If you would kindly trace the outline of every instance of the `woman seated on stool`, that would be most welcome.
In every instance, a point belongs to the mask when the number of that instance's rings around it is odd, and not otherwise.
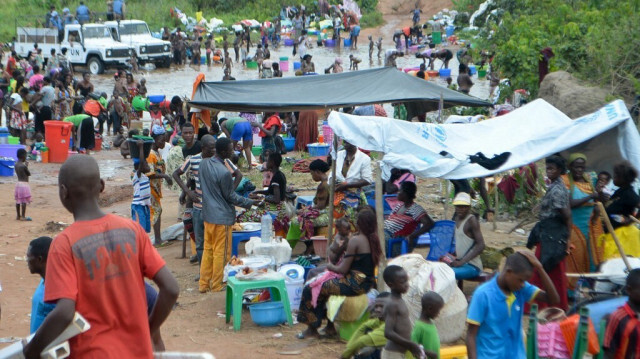
[[[415,247],[418,238],[423,234],[427,232],[434,226],[434,222],[423,208],[413,201],[416,197],[417,187],[415,183],[411,182],[401,182],[397,198],[400,203],[393,208],[391,215],[385,220],[384,225],[385,241],[388,242],[391,238],[406,237],[408,244],[408,252],[411,253]],[[391,257],[395,257],[401,254],[401,243],[395,243],[391,251]]]
[[[292,225],[291,232],[300,230],[300,239],[304,241],[310,239],[315,233],[315,227],[326,227],[329,222],[329,217],[327,211],[329,204],[329,189],[327,173],[331,167],[323,160],[318,159],[311,162],[309,168],[312,179],[316,182],[320,182],[317,188],[312,206],[300,208],[297,213],[297,218],[292,219]],[[312,247],[308,245],[306,254],[310,254]],[[295,228],[296,224],[300,228]]]
[[[319,291],[312,291],[311,284],[307,284],[303,289],[301,302],[297,318],[299,322],[307,324],[308,328],[297,335],[300,340],[309,337],[319,337],[318,329],[327,313],[326,303],[331,295],[356,296],[367,293],[375,284],[375,277],[374,272],[380,260],[381,254],[380,244],[376,231],[377,226],[375,213],[367,207],[360,211],[357,217],[357,232],[349,239],[346,252],[342,260],[338,265],[328,264],[327,268],[334,278],[324,281],[320,287]],[[335,335],[336,331],[333,325],[329,320],[325,329],[325,335]]]
[[[264,207],[248,210],[236,218],[239,223],[248,222],[261,222],[261,217],[266,213],[275,213],[277,216],[273,223],[276,233],[287,233],[289,226],[289,218],[286,209],[285,202],[287,185],[287,181],[285,175],[280,169],[282,158],[280,154],[276,152],[271,152],[267,160],[267,170],[273,173],[268,189],[263,191],[255,191],[248,195],[253,199],[258,198],[258,195],[265,195],[264,200]]]
[[[470,212],[471,204],[471,199],[470,194],[463,192],[459,192],[454,199],[453,204],[455,207],[456,218],[455,229],[455,236],[456,256],[450,264],[455,274],[455,278],[459,280],[475,278],[481,273],[483,268],[480,256],[485,247],[484,239],[482,235],[477,217]],[[449,259],[453,259],[451,255],[448,255]]]

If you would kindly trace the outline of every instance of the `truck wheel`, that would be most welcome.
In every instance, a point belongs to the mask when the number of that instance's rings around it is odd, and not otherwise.
[[[104,66],[101,60],[97,57],[93,56],[88,60],[87,65],[88,68],[91,74],[97,75],[98,74],[102,74],[104,71]]]
[[[163,58],[159,65],[161,65],[158,67],[165,68],[170,68],[171,64],[171,58],[167,56]]]

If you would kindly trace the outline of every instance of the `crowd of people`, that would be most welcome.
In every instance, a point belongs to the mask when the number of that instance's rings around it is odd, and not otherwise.
[[[27,129],[34,128],[33,149],[42,148],[47,120],[71,122],[75,150],[87,153],[95,149],[95,135],[111,135],[123,158],[131,157],[131,220],[102,212],[97,200],[104,187],[96,160],[86,155],[71,156],[61,167],[58,182],[60,200],[76,221],[55,238],[39,237],[29,243],[26,256],[30,272],[42,278],[33,296],[30,332],[36,335],[23,349],[26,358],[35,358],[72,320],[76,310],[90,322],[93,330],[70,340],[73,355],[152,357],[152,352],[165,350],[159,328],[170,313],[179,293],[178,284],[147,236],[153,232],[155,247],[165,246],[162,230],[163,194],[169,187],[180,192],[179,215],[192,246],[191,262],[199,264],[195,278],[200,293],[225,291],[224,268],[231,259],[233,224],[259,221],[266,214],[272,215],[276,236],[297,236],[306,243],[333,220],[336,234],[326,254],[327,263],[312,271],[303,291],[296,319],[307,327],[296,338],[336,336],[336,327],[326,316],[330,296],[356,297],[376,288],[376,277],[381,276],[390,291],[378,294],[371,306],[369,319],[360,325],[347,344],[341,358],[439,358],[440,340],[434,322],[446,304],[441,296],[430,290],[421,298],[421,316],[412,326],[404,296],[410,289],[410,279],[403,268],[394,264],[377,273],[383,255],[392,258],[416,249],[419,238],[437,225],[431,215],[417,202],[418,188],[416,176],[404,169],[393,169],[383,188],[391,196],[390,211],[382,226],[384,238],[379,238],[376,212],[367,204],[373,193],[372,159],[369,153],[344,140],[335,157],[311,159],[307,165],[311,181],[318,183],[312,204],[292,211],[291,186],[282,167],[284,149],[279,134],[294,135],[298,152],[318,139],[319,118],[317,111],[216,114],[206,121],[179,96],[154,102],[149,99],[144,78],[138,82],[131,72],[117,71],[111,96],[96,93],[88,72],[77,80],[64,48],[45,62],[37,45],[25,60],[13,51],[2,69],[0,84],[9,130],[27,145]],[[640,198],[634,186],[639,172],[627,161],[614,164],[612,172],[587,173],[587,155],[574,152],[565,159],[556,154],[545,160],[548,187],[540,193],[539,220],[530,234],[526,249],[508,256],[501,270],[475,289],[468,305],[466,346],[468,358],[525,358],[522,319],[529,303],[568,310],[578,284],[567,279],[567,272],[591,273],[618,251],[611,237],[616,234],[627,254],[640,257],[640,230],[634,225]],[[230,42],[226,34],[219,45],[211,34],[163,30],[162,37],[171,42],[174,63],[200,65],[203,47],[207,64],[222,63],[225,81],[230,80],[233,63],[257,62],[259,78],[282,77],[277,61],[272,62],[269,47],[279,48],[283,19],[292,20],[293,55],[301,57],[300,75],[317,74],[307,33],[310,19],[302,5],[299,9],[286,8],[270,26],[263,26],[254,56],[249,54],[252,44],[250,27],[244,25]],[[467,180],[454,180],[454,250],[437,259],[450,267],[456,281],[478,278],[484,271],[481,255],[486,248],[480,217],[472,208],[474,194]],[[629,271],[625,288],[629,301],[610,316],[604,339],[606,356],[635,359],[640,351],[640,269]],[[424,42],[418,4],[411,13],[413,25],[394,32],[395,49],[384,51],[384,66],[394,66],[412,44]],[[319,0],[318,7],[334,24],[333,39],[340,43],[340,30],[348,31],[352,50],[357,48],[360,27],[357,15]],[[15,168],[18,179],[15,191],[17,219],[27,221],[26,207],[31,201],[27,150],[20,150]],[[422,78],[438,59],[446,70],[454,54],[450,49],[429,47],[415,56],[424,61],[415,75]],[[473,83],[469,74],[470,53],[465,47],[456,53],[459,64],[457,90],[468,95]],[[81,2],[74,19],[66,8],[61,19],[52,6],[47,26],[89,21],[90,10]],[[244,158],[245,174],[259,161],[263,180],[257,191],[239,168],[239,158]],[[379,104],[342,109],[350,114],[387,116],[383,107]],[[109,13],[116,19],[124,17],[124,0],[109,1]],[[368,36],[369,57],[381,56],[382,37],[376,42]],[[614,232],[607,231],[596,203],[602,203]],[[338,56],[325,73],[343,73],[342,60]],[[331,163],[336,163],[334,202],[330,203]],[[261,139],[262,153],[257,160],[252,153],[254,134]],[[395,103],[393,117],[406,120],[406,109]],[[350,54],[350,70],[356,70],[362,60]],[[150,126],[142,126],[142,115],[146,110],[152,118]],[[492,211],[487,195],[480,190],[487,211]],[[144,277],[154,281],[159,291],[144,282]]]

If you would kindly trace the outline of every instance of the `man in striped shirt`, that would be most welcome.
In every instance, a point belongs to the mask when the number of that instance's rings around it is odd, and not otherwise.
[[[133,221],[138,222],[147,233],[149,233],[151,229],[150,212],[151,199],[150,179],[144,174],[149,172],[150,168],[144,155],[144,144],[142,140],[137,141],[138,150],[140,154],[139,158],[134,159],[134,167],[135,171],[132,174],[132,181],[134,192],[131,207],[131,216]]]
[[[173,177],[176,182],[185,193],[189,197],[193,203],[193,207],[192,218],[196,243],[196,251],[199,263],[201,262],[204,242],[204,222],[202,218],[202,193],[200,184],[199,171],[200,162],[204,159],[212,157],[215,153],[215,140],[213,136],[209,135],[204,135],[201,140],[202,151],[200,154],[194,155],[186,159],[182,166],[173,173]],[[195,190],[188,187],[180,177],[185,173],[189,173],[188,177],[195,183]]]
[[[622,359],[636,359],[640,358],[640,267],[630,271],[626,281],[626,291],[628,295],[628,302],[613,313],[609,319],[604,340],[605,358]]]

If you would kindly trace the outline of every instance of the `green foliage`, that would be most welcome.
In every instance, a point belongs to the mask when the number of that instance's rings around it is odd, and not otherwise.
[[[202,10],[205,19],[218,18],[223,20],[225,25],[229,26],[243,19],[254,19],[261,21],[271,20],[278,15],[282,4],[304,4],[307,9],[315,11],[317,4],[317,0],[300,0],[294,1],[268,0],[154,0],[151,4],[143,0],[126,0],[126,7],[127,17],[146,21],[152,31],[158,31],[164,26],[174,27],[182,25],[177,18],[171,17],[170,10],[175,7],[189,16],[195,17],[196,11]],[[16,23],[14,19],[22,26],[34,26],[38,22],[43,23],[50,5],[55,5],[57,10],[60,14],[63,8],[68,7],[73,14],[80,0],[1,0],[2,4],[0,8],[0,26],[0,40],[8,41],[15,35]],[[361,21],[361,27],[369,27],[378,26],[383,23],[382,15],[376,9],[378,0],[357,0],[363,14]],[[83,0],[92,12],[101,13],[106,13],[105,0]],[[17,20],[15,14],[19,14]]]
[[[365,28],[370,27],[376,27],[381,25],[385,22],[384,21],[382,14],[378,11],[376,9],[376,11],[368,13],[363,14],[363,15],[360,20],[360,23],[361,27]]]
[[[538,63],[541,58],[540,50],[551,46],[556,56],[549,61],[551,70],[565,70],[593,84],[612,89],[613,93],[628,99],[640,90],[640,62],[637,57],[640,52],[640,23],[637,16],[640,10],[640,0],[621,1],[609,0],[573,0],[569,2],[556,0],[496,0],[499,9],[504,10],[502,17],[488,22],[487,28],[481,29],[479,45],[496,53],[493,65],[504,77],[511,79],[512,89],[525,88],[535,97],[538,91]],[[476,0],[453,0],[458,11],[469,11],[468,6],[477,6]],[[506,97],[511,93],[500,93]]]

